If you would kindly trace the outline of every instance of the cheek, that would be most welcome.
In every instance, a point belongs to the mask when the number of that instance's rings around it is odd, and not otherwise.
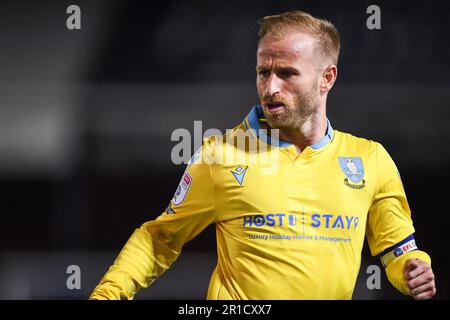
[[[305,92],[306,86],[305,88],[305,84],[299,81],[295,81],[297,82],[288,83],[285,87],[284,93],[294,97]]]
[[[301,80],[303,81],[299,81],[292,87],[295,92],[296,95],[300,94],[301,95],[314,94],[318,93],[319,85],[319,79],[315,77],[314,78],[304,79]]]

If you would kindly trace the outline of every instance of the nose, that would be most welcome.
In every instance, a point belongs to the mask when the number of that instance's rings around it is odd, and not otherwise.
[[[280,79],[275,75],[277,74],[272,73],[267,80],[265,90],[265,95],[272,96],[280,93],[281,83],[281,79]]]

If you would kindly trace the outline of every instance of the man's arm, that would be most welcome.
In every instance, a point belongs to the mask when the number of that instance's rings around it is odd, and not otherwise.
[[[125,245],[106,274],[103,277],[91,295],[89,299],[106,300],[126,300],[133,299],[134,295],[142,288],[147,287],[174,262],[180,253],[170,249],[162,244],[157,236],[147,232],[144,226],[134,232]]]
[[[422,300],[431,298],[436,294],[435,279],[431,266],[431,260],[428,254],[422,251],[416,250],[393,259],[386,267],[386,272],[388,279],[394,287],[395,287],[405,295],[410,295],[417,300]]]
[[[91,294],[90,299],[132,299],[137,292],[142,288],[148,287],[152,282],[169,268],[179,255],[184,244],[193,238],[215,220],[214,211],[214,193],[210,165],[206,163],[194,163],[189,165],[183,176],[172,200],[164,213],[155,220],[144,223],[140,228],[135,230],[112,265]]]
[[[436,291],[433,273],[431,267],[431,259],[427,253],[418,250],[413,235],[415,230],[412,223],[411,214],[399,173],[395,164],[387,152],[381,145],[377,143],[377,163],[378,177],[377,190],[369,213],[367,229],[367,237],[372,255],[380,255],[383,264],[388,278],[392,285],[404,294],[412,296],[416,299],[427,299],[433,297]]]

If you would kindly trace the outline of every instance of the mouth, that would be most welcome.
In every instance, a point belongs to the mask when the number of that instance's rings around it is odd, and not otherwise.
[[[267,111],[271,113],[279,113],[283,112],[285,108],[285,104],[281,102],[275,102],[271,103],[267,103],[266,106]]]

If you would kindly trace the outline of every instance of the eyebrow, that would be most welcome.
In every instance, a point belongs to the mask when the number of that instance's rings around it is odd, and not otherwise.
[[[265,66],[257,66],[256,68],[256,72],[263,71],[264,70],[268,70],[269,68]]]
[[[300,71],[296,68],[288,66],[277,66],[279,67],[275,67],[275,71],[286,71],[291,72],[295,74],[300,74]],[[269,67],[261,65],[256,67],[256,72],[260,72],[260,71],[272,69]]]

